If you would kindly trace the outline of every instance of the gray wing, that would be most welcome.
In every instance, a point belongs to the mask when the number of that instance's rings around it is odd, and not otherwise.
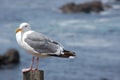
[[[59,43],[56,42],[49,39],[49,38],[42,34],[35,32],[30,33],[32,34],[28,34],[26,40],[25,38],[25,43],[26,41],[29,46],[30,46],[36,51],[40,53],[53,53],[57,52],[57,51],[60,47]]]

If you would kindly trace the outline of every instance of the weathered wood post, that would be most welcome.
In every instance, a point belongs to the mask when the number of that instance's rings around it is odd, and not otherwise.
[[[42,70],[30,70],[32,71],[23,72],[23,80],[44,80],[44,71]]]

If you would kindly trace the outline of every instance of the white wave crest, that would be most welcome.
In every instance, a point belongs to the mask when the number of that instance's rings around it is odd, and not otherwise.
[[[57,23],[61,26],[67,26],[75,24],[85,23],[87,21],[83,20],[64,20]]]
[[[106,40],[102,39],[96,39],[92,38],[94,39],[87,38],[89,39],[84,39],[78,42],[79,41],[73,42],[75,43],[69,42],[66,44],[70,46],[74,46],[87,47],[108,47],[112,45],[112,43]]]

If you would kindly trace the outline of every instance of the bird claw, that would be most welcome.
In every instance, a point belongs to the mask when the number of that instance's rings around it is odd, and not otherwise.
[[[32,70],[39,70],[37,68],[33,68]]]
[[[36,68],[31,69],[33,68],[24,68],[26,69],[22,69],[23,74],[25,72],[27,72],[33,70],[39,70]]]
[[[31,68],[24,68],[26,69],[22,69],[23,74],[25,72],[31,71],[33,69]]]

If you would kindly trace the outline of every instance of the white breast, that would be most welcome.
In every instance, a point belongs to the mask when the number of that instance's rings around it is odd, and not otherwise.
[[[23,46],[22,41],[21,33],[20,30],[17,34],[16,32],[16,39],[18,44],[22,47]]]
[[[24,40],[27,36],[27,34],[25,32],[22,36],[21,32],[17,32],[19,33],[16,33],[16,39],[18,43],[22,48],[30,53],[31,52],[32,54],[33,48],[30,47]]]

